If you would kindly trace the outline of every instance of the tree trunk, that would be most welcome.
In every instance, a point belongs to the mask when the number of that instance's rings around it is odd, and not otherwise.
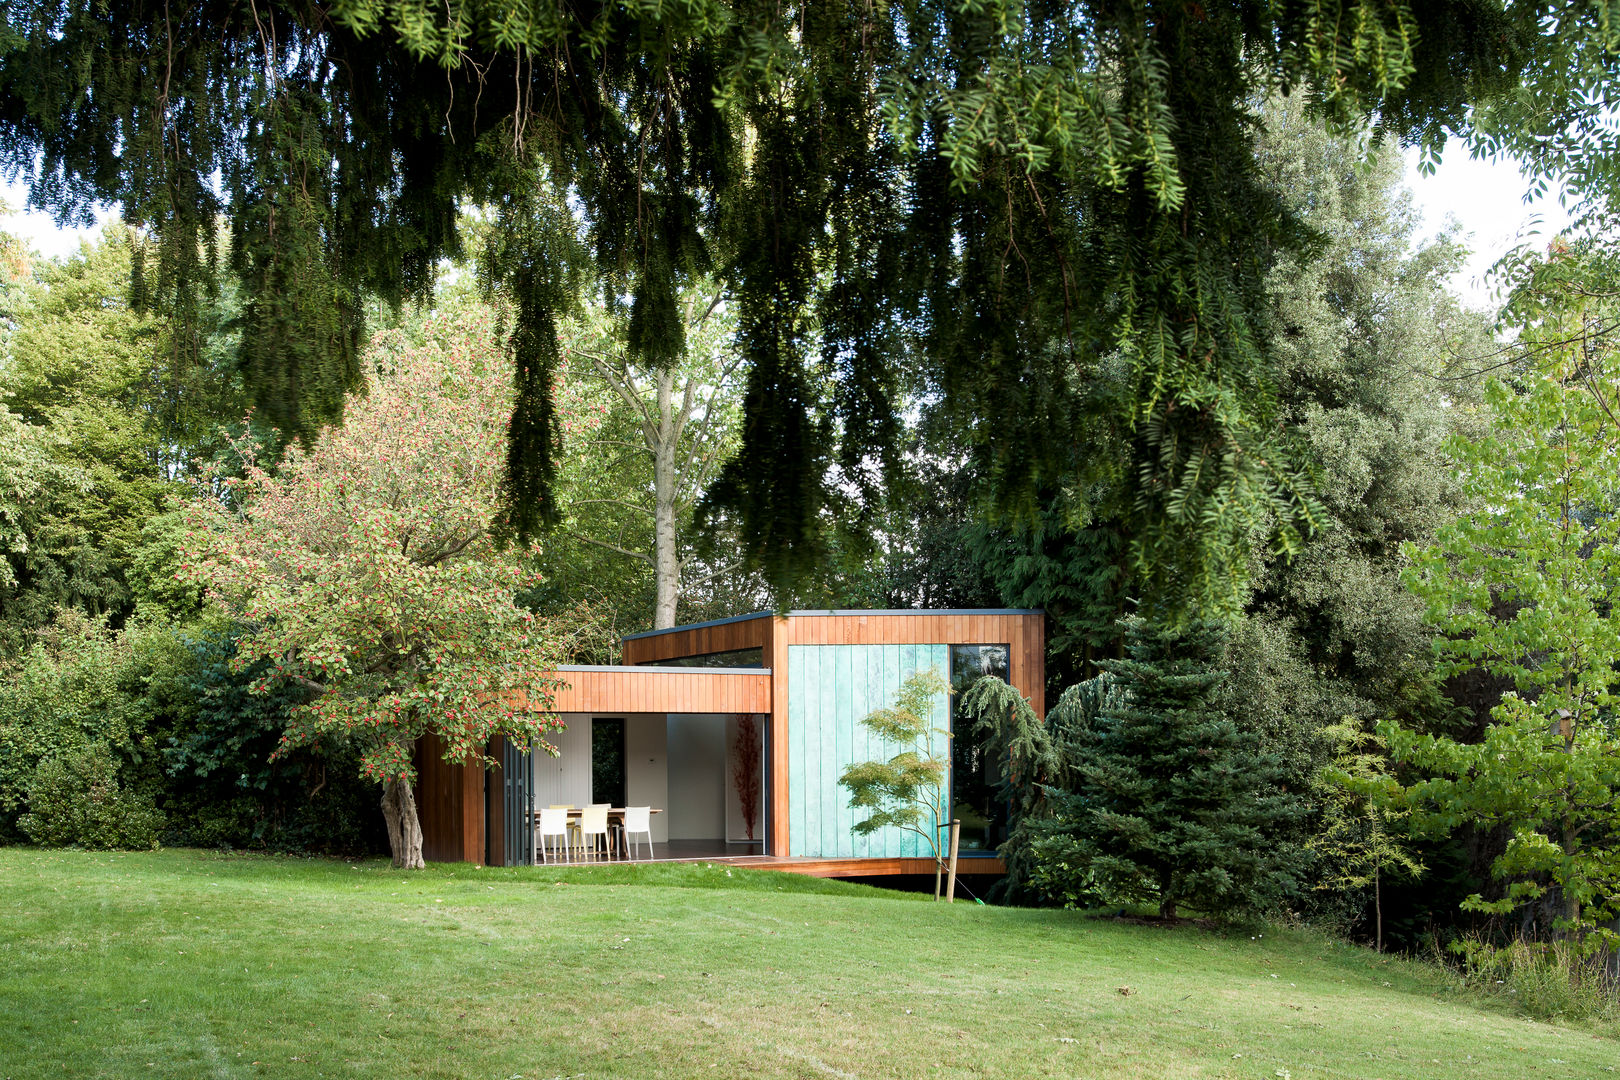
[[[415,801],[409,784],[398,778],[390,780],[385,786],[381,804],[386,821],[394,868],[423,869],[425,865],[422,852],[422,834]]]
[[[1562,848],[1564,856],[1565,878],[1563,885],[1563,897],[1565,909],[1565,917],[1569,924],[1566,934],[1573,939],[1578,940],[1583,936],[1580,924],[1581,916],[1581,903],[1577,893],[1570,887],[1575,857],[1579,849],[1578,835],[1574,821],[1567,815],[1563,823],[1563,839]],[[1566,793],[1566,800],[1573,801],[1573,796]]]
[[[659,397],[660,423],[652,448],[654,455],[654,561],[656,590],[655,629],[675,627],[680,591],[680,566],[677,548],[676,519],[677,475],[675,457],[684,417],[675,414],[672,398],[673,370],[660,372]]]
[[[1374,871],[1375,897],[1375,951],[1381,955],[1382,949],[1382,923],[1381,900],[1381,875],[1378,868],[1375,864]]]
[[[1173,920],[1177,918],[1177,901],[1174,888],[1174,874],[1169,870],[1161,870],[1159,876],[1159,889],[1161,898],[1160,911],[1160,917],[1165,920]]]

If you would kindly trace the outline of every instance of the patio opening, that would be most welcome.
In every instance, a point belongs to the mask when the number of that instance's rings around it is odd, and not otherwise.
[[[765,716],[753,714],[565,714],[560,715],[566,727],[549,735],[560,754],[556,757],[542,753],[528,754],[531,780],[528,792],[514,792],[520,800],[525,794],[533,815],[525,824],[527,834],[537,829],[540,810],[549,807],[569,807],[571,821],[578,823],[586,806],[608,803],[614,839],[613,857],[624,860],[633,852],[638,861],[682,860],[761,855],[765,833]],[[651,807],[651,845],[646,834],[634,834],[627,845],[619,829],[626,807]],[[610,857],[599,840],[580,852],[580,835],[571,828],[574,861]],[[529,844],[523,862],[534,860],[536,848]]]

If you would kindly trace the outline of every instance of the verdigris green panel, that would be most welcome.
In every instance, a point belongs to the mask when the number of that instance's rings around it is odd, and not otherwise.
[[[822,857],[886,857],[927,855],[929,845],[913,832],[887,828],[862,839],[853,833],[857,817],[848,805],[848,794],[837,782],[846,766],[864,760],[887,760],[902,749],[874,738],[859,721],[874,710],[894,705],[901,684],[915,673],[933,668],[943,676],[947,673],[948,648],[944,645],[795,645],[788,648],[790,850],[794,855]],[[935,702],[932,719],[934,753],[948,761],[948,700],[942,695]]]
[[[787,740],[789,745],[787,777],[783,778],[788,786],[790,852],[798,854],[804,833],[805,809],[803,794],[807,787],[805,772],[804,732],[808,724],[806,695],[811,684],[806,671],[808,657],[802,649],[790,648],[788,659],[788,688],[789,704]]]

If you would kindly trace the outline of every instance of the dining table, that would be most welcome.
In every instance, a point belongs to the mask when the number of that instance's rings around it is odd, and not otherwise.
[[[606,810],[610,826],[616,823],[622,827],[627,807],[610,807]],[[538,854],[539,839],[538,834],[539,815],[537,806],[533,818],[535,824],[531,830],[532,842],[531,858],[535,858]],[[567,809],[567,816],[570,823],[577,822],[582,816],[584,807],[572,806]],[[652,807],[649,812],[654,816],[664,812],[662,808]]]

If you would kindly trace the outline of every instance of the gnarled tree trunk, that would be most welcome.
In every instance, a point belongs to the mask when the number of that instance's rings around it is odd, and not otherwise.
[[[415,801],[409,783],[396,777],[385,785],[381,804],[387,825],[393,864],[396,868],[413,869],[426,868],[422,853],[422,834]]]

